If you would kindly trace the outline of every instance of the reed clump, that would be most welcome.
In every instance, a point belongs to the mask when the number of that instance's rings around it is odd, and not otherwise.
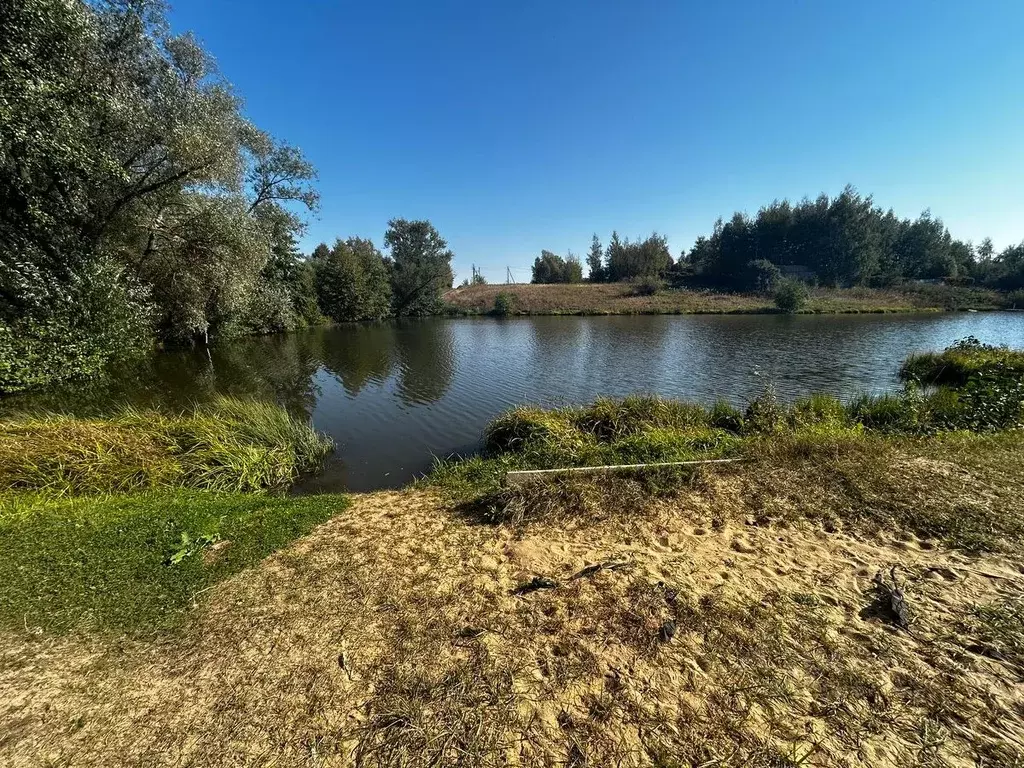
[[[60,494],[119,493],[158,488],[192,488],[222,491],[251,492],[285,488],[301,475],[315,469],[332,448],[330,440],[272,403],[223,398],[181,413],[126,408],[104,418],[85,418],[59,413],[37,413],[10,416],[0,422],[0,491],[43,491]]]

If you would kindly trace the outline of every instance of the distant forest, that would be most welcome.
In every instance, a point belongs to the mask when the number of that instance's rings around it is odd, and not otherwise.
[[[824,195],[794,204],[784,199],[761,208],[754,217],[737,211],[728,221],[718,219],[710,235],[699,237],[691,249],[673,260],[666,239],[657,233],[631,242],[614,232],[606,248],[595,234],[586,260],[591,282],[611,282],[658,278],[735,290],[761,290],[777,274],[794,275],[806,281],[829,287],[863,286],[888,287],[909,280],[931,280],[962,284],[976,284],[1003,290],[1024,290],[1024,242],[996,252],[989,238],[976,245],[953,238],[941,220],[926,212],[916,219],[902,219],[849,186],[835,197]],[[566,259],[546,251],[533,264],[533,283],[569,283],[583,280],[578,260],[570,254]]]

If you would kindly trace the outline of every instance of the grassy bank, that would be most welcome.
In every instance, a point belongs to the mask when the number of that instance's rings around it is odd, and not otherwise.
[[[248,494],[166,490],[135,494],[57,498],[39,494],[8,495],[0,504],[0,536],[4,549],[0,563],[0,625],[6,629],[64,633],[73,630],[120,634],[171,629],[181,625],[206,589],[234,573],[253,566],[270,553],[301,536],[344,508],[345,499],[330,495],[290,498]]]
[[[203,590],[301,536],[344,506],[344,499],[332,496],[291,499],[268,496],[266,492],[284,490],[304,472],[313,471],[332,448],[330,441],[273,404],[222,398],[212,404],[177,413],[126,408],[101,419],[53,413],[10,414],[0,424],[0,538],[5,546],[0,571],[0,625],[42,631],[99,630],[108,634],[168,629],[181,623]]]
[[[302,473],[313,470],[332,448],[330,441],[272,404],[223,398],[212,404],[181,413],[126,409],[105,418],[85,418],[55,413],[11,415],[0,421],[0,491],[41,490],[56,493],[114,493],[156,488],[193,488],[244,492],[286,488]]]
[[[450,291],[444,298],[451,312],[466,314],[486,314],[494,311],[499,294],[511,296],[510,314],[541,315],[664,314],[732,314],[773,313],[778,311],[771,296],[679,289],[662,289],[651,295],[639,295],[636,287],[626,283],[606,284],[532,284],[467,286]],[[880,313],[1001,309],[1006,307],[1006,298],[996,291],[926,285],[893,290],[863,288],[841,289],[812,289],[802,313]]]
[[[958,431],[990,432],[1014,429],[1024,425],[1024,389],[1018,369],[1024,362],[1023,353],[967,342],[934,357],[914,357],[902,369],[909,386],[898,394],[859,397],[847,403],[828,395],[814,395],[784,405],[768,390],[742,410],[723,402],[712,407],[645,396],[631,396],[622,400],[600,399],[588,406],[547,410],[531,407],[519,407],[490,423],[485,435],[484,455],[438,465],[430,480],[463,494],[495,491],[508,470],[670,462],[749,456],[785,445],[846,440],[854,441],[915,438]],[[948,384],[928,390],[918,389],[916,381],[935,383],[940,374]],[[950,372],[950,359],[963,367],[959,379]]]

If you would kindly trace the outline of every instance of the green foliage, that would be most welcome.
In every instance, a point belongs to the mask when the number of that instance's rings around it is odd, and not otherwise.
[[[754,219],[738,211],[728,221],[718,220],[710,236],[700,236],[685,259],[703,281],[738,290],[766,290],[765,274],[751,265],[768,263],[804,274],[823,284],[833,286],[861,284],[886,285],[904,280],[927,279],[969,279],[979,266],[972,246],[953,239],[941,221],[925,211],[917,220],[901,220],[849,186],[833,199],[824,194],[813,200],[806,199],[794,205],[786,199],[761,208]],[[1013,260],[1009,252],[996,271],[1013,271],[1002,264]]]
[[[327,319],[320,309],[317,293],[315,267],[311,260],[302,260],[296,259],[294,263],[294,270],[287,278],[291,284],[292,288],[290,292],[294,316],[298,327],[321,325]]]
[[[515,314],[517,301],[514,293],[503,291],[497,294],[495,298],[492,314],[499,316],[507,316]]]
[[[912,355],[901,365],[900,374],[901,379],[925,385],[945,385],[963,387],[973,378],[982,374],[1019,379],[1024,376],[1024,352],[1006,347],[998,347],[984,344],[972,336],[956,342],[941,353],[925,353]]]
[[[570,252],[565,259],[547,250],[543,250],[540,256],[536,258],[532,268],[532,283],[577,283],[582,282],[582,265],[577,257]]]
[[[325,245],[320,245],[315,251],[312,259],[318,303],[322,313],[337,322],[364,320],[377,320],[387,317],[391,311],[392,291],[390,281],[390,266],[370,240],[352,237],[345,241],[338,240],[330,251]]]
[[[759,293],[770,294],[780,282],[782,278],[781,272],[778,267],[771,262],[764,259],[758,259],[748,263],[748,270],[750,274],[749,282],[753,289]]]
[[[632,287],[633,294],[637,296],[653,296],[665,287],[663,281],[655,277],[649,276],[645,277],[637,278],[629,281]]]
[[[809,295],[806,285],[798,280],[792,279],[782,279],[777,282],[774,294],[774,301],[778,309],[788,313],[797,313],[806,303]]]
[[[1011,290],[1005,297],[1004,302],[1004,307],[1008,309],[1024,310],[1024,289]]]
[[[1024,242],[1008,247],[986,265],[990,268],[981,271],[981,277],[988,284],[1005,290],[1014,291],[1024,290]]]
[[[31,375],[18,374],[9,389],[48,383],[58,377],[92,375],[124,353],[126,324],[135,332],[152,321],[162,340],[179,342],[219,335],[277,330],[298,324],[287,273],[275,268],[291,257],[294,266],[294,234],[303,226],[294,208],[314,209],[319,199],[311,185],[316,174],[297,149],[273,141],[241,115],[241,102],[191,35],[172,35],[158,0],[84,2],[56,0],[27,0],[9,7],[0,41],[0,235],[0,322],[13,331],[27,328],[26,352],[42,362]],[[100,271],[113,276],[108,296],[132,295],[121,311],[134,315],[118,322],[104,315],[87,288]],[[74,354],[54,349],[56,334],[42,329],[72,328]],[[101,326],[110,320],[115,327],[106,333]]]
[[[605,263],[605,275],[607,280],[615,282],[650,277],[662,277],[674,264],[668,245],[667,238],[654,232],[646,239],[633,242],[620,240],[617,232],[613,232],[612,237],[606,250]]]
[[[403,219],[392,219],[384,240],[389,249],[392,263],[391,281],[394,313],[399,316],[433,314],[441,309],[441,294],[452,287],[454,276],[451,266],[453,255],[446,242],[429,221],[410,221]]]
[[[588,281],[597,283],[605,281],[607,277],[604,265],[604,252],[603,247],[596,233],[592,236],[592,243],[587,256],[588,272]]]
[[[59,633],[84,629],[110,633],[144,633],[180,627],[204,589],[256,563],[344,509],[347,501],[341,496],[323,495],[286,498],[178,490],[153,492],[127,496],[96,496],[57,498],[49,495],[21,494],[0,497],[0,538],[4,543],[4,557],[0,559],[0,626],[12,631],[41,630]]]
[[[151,348],[152,314],[145,289],[121,278],[119,268],[102,262],[89,267],[65,289],[67,300],[48,312],[31,312],[7,321],[0,317],[0,392],[17,392],[69,380],[92,377],[103,373],[109,365],[143,355]]]
[[[189,412],[171,415],[162,412],[127,409],[110,417],[89,419],[59,414],[17,415],[0,422],[0,492],[15,490],[41,490],[64,494],[129,492],[153,488],[184,487],[247,492],[288,487],[300,474],[314,470],[331,449],[331,442],[273,404],[224,398]]]

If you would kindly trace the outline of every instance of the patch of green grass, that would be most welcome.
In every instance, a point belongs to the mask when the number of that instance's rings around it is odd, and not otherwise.
[[[288,487],[300,474],[314,470],[333,447],[329,440],[275,405],[259,401],[224,398],[184,413],[170,414],[153,410],[126,409],[106,418],[85,418],[53,413],[14,415],[0,422],[0,491],[44,491],[63,494],[128,492],[152,488],[186,487],[245,492]]]
[[[1018,378],[1024,377],[1024,351],[984,344],[974,337],[969,337],[956,343],[940,353],[923,353],[910,356],[901,366],[900,377],[904,380],[926,385],[962,387],[980,375],[995,375]]]
[[[291,498],[178,490],[119,496],[88,496],[57,498],[41,494],[17,494],[0,497],[0,540],[4,545],[0,564],[0,624],[7,629],[54,632],[90,630],[112,633],[138,633],[172,629],[182,624],[201,591],[232,574],[249,567],[345,508],[347,502],[342,496],[324,495]]]

